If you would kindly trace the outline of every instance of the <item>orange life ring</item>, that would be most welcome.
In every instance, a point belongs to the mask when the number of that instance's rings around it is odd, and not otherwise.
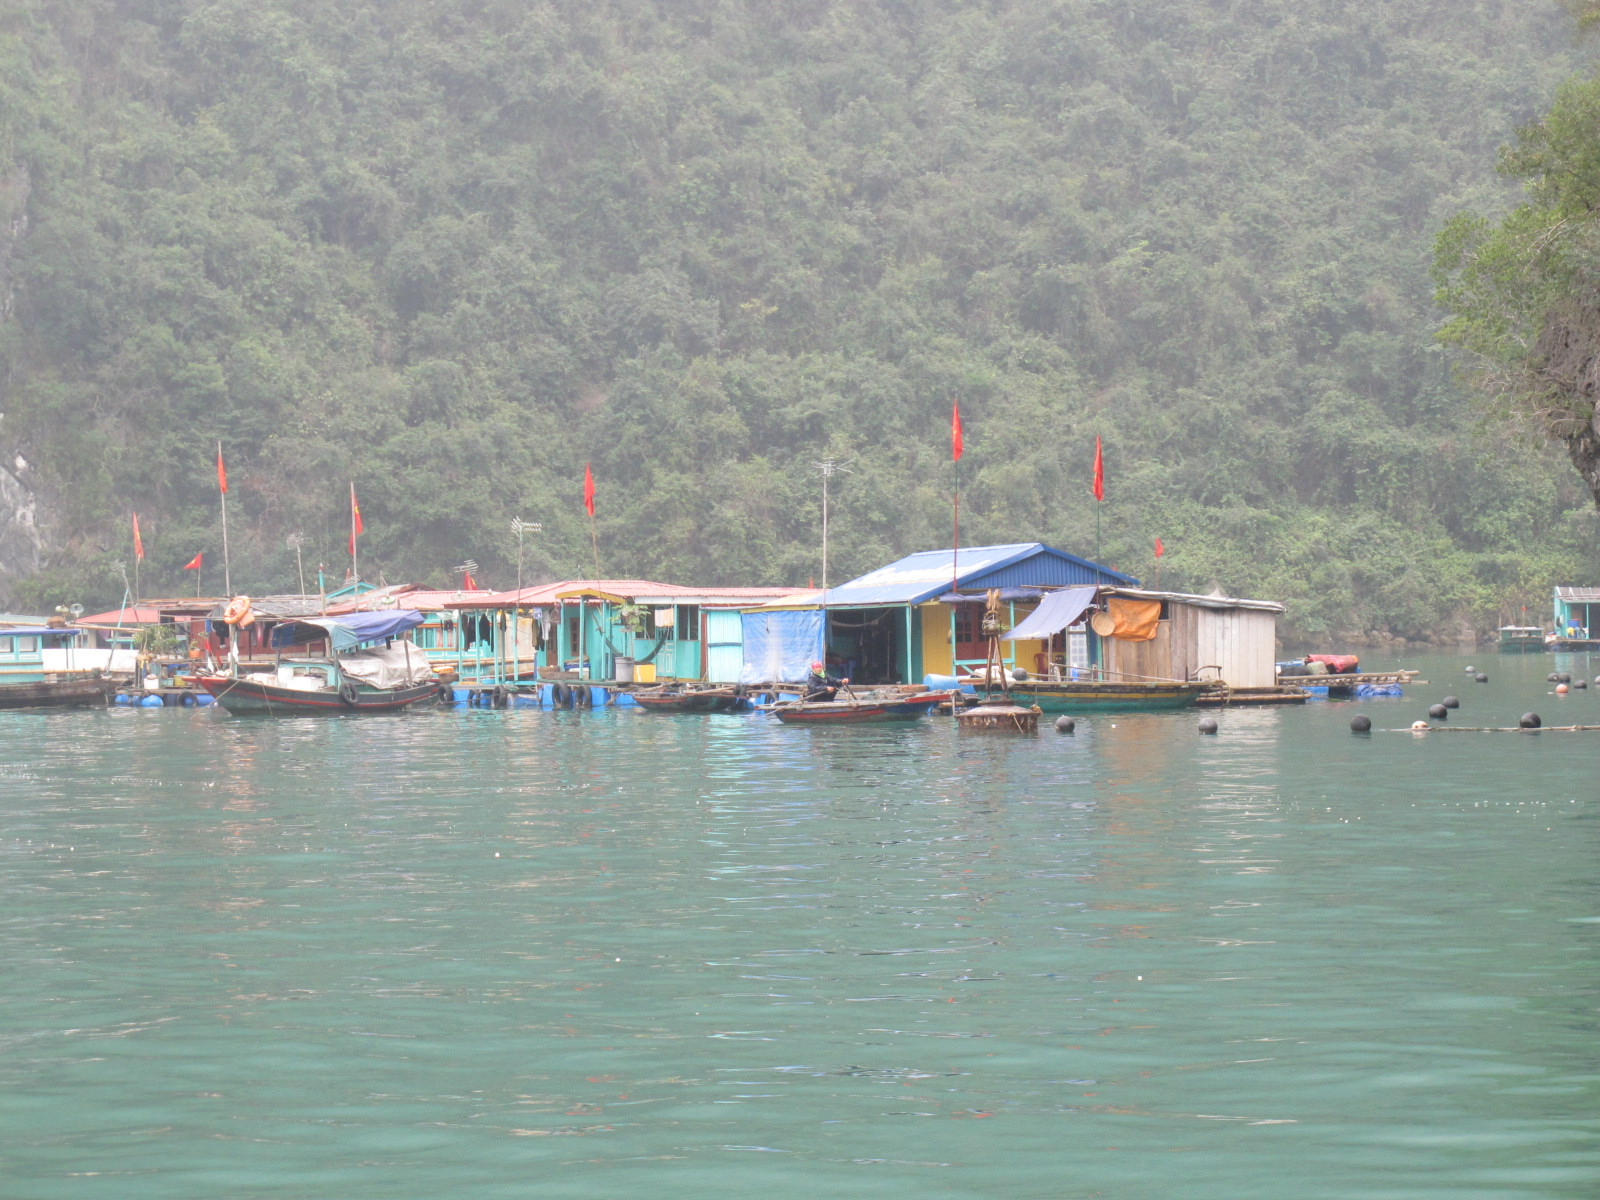
[[[247,626],[254,622],[250,598],[244,594],[233,598],[228,605],[222,618],[226,624],[237,626]]]

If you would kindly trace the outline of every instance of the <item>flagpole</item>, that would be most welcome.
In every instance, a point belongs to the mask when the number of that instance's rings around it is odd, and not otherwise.
[[[136,512],[133,516],[133,523],[135,546],[135,559],[133,589],[133,602],[136,607],[139,600],[140,583],[139,585],[140,564],[142,557],[142,541],[139,531]]]
[[[594,560],[595,572],[595,578],[597,581],[601,578],[600,569],[600,563],[598,555],[597,537],[594,514],[590,512],[591,540]]]
[[[353,481],[351,481],[350,486],[351,509],[350,524],[351,533],[350,538],[350,544],[352,563],[352,578],[354,582],[359,582],[358,556],[355,518],[356,504]]]
[[[231,599],[232,595],[226,503],[227,490],[220,467],[222,463],[222,444],[219,439],[217,446],[219,469],[220,496],[221,502],[222,536],[224,552],[225,584],[225,592]],[[199,575],[197,571],[197,584]]]

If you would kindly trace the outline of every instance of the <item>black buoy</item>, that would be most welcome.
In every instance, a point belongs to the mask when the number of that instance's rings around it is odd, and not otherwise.
[[[1058,733],[1067,734],[1073,733],[1075,729],[1075,720],[1070,716],[1063,715],[1058,717],[1054,723],[1054,727]]]
[[[1519,721],[1520,727],[1524,729],[1536,729],[1540,727],[1542,723],[1538,714],[1530,712],[1522,715]]]
[[[1556,672],[1553,671],[1547,674],[1547,682],[1555,683],[1560,681],[1560,675]]]
[[[1218,723],[1213,717],[1206,717],[1201,719],[1198,726],[1198,731],[1204,735],[1215,735],[1218,731]]]
[[[1556,682],[1565,684],[1569,684],[1573,681],[1570,673],[1562,672],[1556,676]]]
[[[1028,672],[1024,669],[1018,668],[1013,671],[1013,678],[1017,681],[1026,681],[1029,677]]]
[[[1475,682],[1482,684],[1488,682],[1488,675],[1481,672],[1475,675]]]
[[[1586,689],[1588,685],[1586,681],[1582,679],[1579,679],[1574,681],[1570,686],[1574,689]]]
[[[1447,695],[1441,702],[1444,707],[1448,709],[1455,709],[1460,707],[1460,700],[1456,697]]]
[[[1438,720],[1445,720],[1448,716],[1448,710],[1444,704],[1435,704],[1429,707],[1428,713],[1431,718]]]
[[[1364,715],[1357,715],[1350,720],[1350,727],[1353,733],[1366,733],[1371,731],[1371,722],[1370,718]]]

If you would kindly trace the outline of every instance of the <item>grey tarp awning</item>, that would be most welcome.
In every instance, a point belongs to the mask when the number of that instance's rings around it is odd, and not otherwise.
[[[1035,610],[1013,629],[1002,636],[1002,640],[1027,640],[1047,638],[1075,623],[1094,602],[1097,590],[1096,586],[1080,586],[1061,589],[1046,595]]]

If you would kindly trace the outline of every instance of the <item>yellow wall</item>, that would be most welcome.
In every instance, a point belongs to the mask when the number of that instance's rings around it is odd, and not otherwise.
[[[922,664],[925,673],[949,675],[953,670],[953,656],[950,638],[951,621],[949,604],[930,602],[920,606],[922,622]],[[1040,640],[1025,640],[1014,643],[1002,642],[1002,653],[1008,661],[1030,672],[1035,671],[1036,655],[1045,651],[1045,642]],[[1031,604],[1026,606],[1018,605],[1017,618],[1018,623],[1036,607]],[[1002,608],[1003,619],[1008,610]]]

